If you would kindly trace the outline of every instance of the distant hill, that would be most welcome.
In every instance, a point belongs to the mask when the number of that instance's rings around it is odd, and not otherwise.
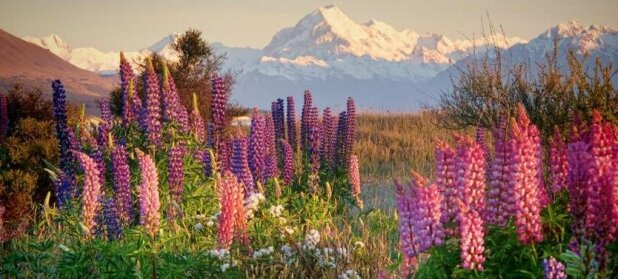
[[[4,92],[15,82],[21,82],[27,87],[38,87],[51,96],[51,81],[55,79],[60,79],[63,83],[68,93],[68,97],[71,102],[80,103],[85,103],[91,108],[93,108],[93,100],[106,96],[117,82],[115,79],[105,78],[93,72],[81,69],[62,59],[53,53],[37,45],[27,42],[0,29],[0,92]]]

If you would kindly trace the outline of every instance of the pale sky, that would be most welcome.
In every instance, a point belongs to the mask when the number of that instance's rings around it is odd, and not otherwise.
[[[191,27],[201,30],[208,41],[217,41],[229,46],[247,46],[261,48],[267,44],[276,32],[283,28],[295,25],[301,18],[322,6],[334,3],[355,22],[362,23],[375,19],[386,22],[399,30],[410,29],[422,34],[428,32],[443,34],[452,39],[478,36],[482,30],[482,20],[488,12],[495,25],[502,25],[507,35],[530,39],[552,26],[574,19],[585,25],[598,24],[618,28],[618,0],[519,0],[515,1],[465,0],[446,1],[442,0],[398,0],[388,1],[350,0],[344,1],[252,0],[206,1],[188,0],[175,1],[151,0],[130,1],[112,0],[102,1],[72,0],[0,0],[0,28],[20,37],[28,35],[40,37],[55,33],[59,35],[72,47],[94,47],[104,51],[117,50],[133,51],[149,46],[170,33],[183,31]]]

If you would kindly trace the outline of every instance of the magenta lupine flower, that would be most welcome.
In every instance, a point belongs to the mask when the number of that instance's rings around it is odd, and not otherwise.
[[[222,172],[226,170],[230,170],[231,165],[232,145],[230,141],[228,140],[222,140],[218,143],[217,150],[217,155],[216,157],[217,163],[216,167],[218,168],[217,171]]]
[[[318,111],[317,107],[313,107],[310,111],[311,117],[307,124],[308,134],[308,138],[307,138],[309,146],[308,151],[310,166],[310,185],[313,191],[317,191],[320,180],[319,176],[320,164],[320,143],[321,141],[320,126],[318,122]]]
[[[167,122],[177,122],[184,133],[189,133],[189,118],[188,113],[186,109],[182,104],[176,88],[174,80],[170,73],[166,63],[163,63],[163,87],[162,91],[163,119]]]
[[[233,241],[234,235],[239,233],[239,231],[235,231],[238,223],[242,224],[242,218],[246,218],[243,206],[241,201],[244,199],[242,191],[242,187],[239,183],[235,175],[229,171],[225,171],[220,179],[219,178],[218,184],[222,192],[220,199],[220,204],[221,212],[218,219],[218,243],[221,248],[229,248]],[[240,208],[238,205],[240,200]],[[238,221],[237,218],[241,218]],[[246,219],[244,221],[246,225]]]
[[[332,168],[333,166],[335,142],[336,140],[336,121],[335,117],[331,114],[331,109],[327,107],[323,110],[322,125],[323,130],[322,135],[323,139],[321,143],[321,157],[327,168]]]
[[[101,118],[103,122],[109,126],[111,126],[112,118],[112,114],[109,99],[102,99],[98,100],[100,111]]]
[[[94,230],[97,225],[95,218],[101,208],[101,185],[99,181],[99,172],[93,159],[83,153],[75,151],[74,153],[78,160],[84,172],[84,182],[82,194],[82,222],[87,230],[86,237],[90,239]]]
[[[190,130],[192,135],[200,142],[204,142],[206,139],[206,132],[204,122],[199,110],[197,96],[194,92],[192,96],[192,101],[193,109],[190,116]]]
[[[436,139],[435,142],[435,182],[438,189],[443,198],[441,208],[442,215],[441,216],[443,224],[455,223],[457,216],[458,208],[456,205],[456,200],[460,195],[456,183],[455,154],[455,150],[446,143]],[[453,235],[454,231],[450,230],[448,234]]]
[[[531,124],[521,104],[518,108],[518,119],[512,121],[511,138],[509,142],[508,158],[510,165],[509,185],[514,189],[516,215],[515,224],[519,237],[520,242],[524,244],[528,244],[541,242],[543,238],[541,224],[540,212],[543,205],[539,191],[544,188],[538,169],[542,169],[542,158],[538,157],[537,150],[540,149],[540,141],[537,141],[538,135],[538,131],[535,126]]]
[[[116,145],[112,152],[112,169],[114,180],[113,187],[114,185],[114,192],[117,202],[121,223],[126,226],[132,223],[134,217],[133,198],[131,192],[130,170],[128,163],[128,156],[124,145]]]
[[[295,106],[294,96],[288,96],[287,99],[287,125],[288,141],[292,147],[292,148],[295,153],[298,149],[298,139],[296,123]]]
[[[307,122],[309,121],[307,117],[312,107],[312,95],[310,91],[305,89],[304,94],[303,101],[303,105],[301,113],[301,148],[303,153],[306,153],[308,148],[307,144],[308,132]]]
[[[569,169],[568,168],[567,154],[568,150],[567,146],[562,136],[558,127],[555,127],[553,136],[550,141],[550,157],[551,187],[551,191],[553,195],[557,194],[557,193],[566,188]]]
[[[211,111],[214,128],[215,141],[219,141],[218,137],[222,136],[225,130],[226,122],[226,112],[227,108],[228,94],[224,79],[221,77],[215,77],[212,81],[212,90]]]
[[[102,149],[102,147],[95,147],[95,149],[90,155],[93,160],[94,161],[98,171],[99,175],[99,181],[100,185],[105,185],[106,178],[105,177],[106,172],[106,168],[104,156]]]
[[[285,129],[284,108],[283,99],[280,98],[272,102],[271,107],[271,114],[273,118],[274,127],[275,131],[275,140],[277,143],[281,139],[285,139]]]
[[[216,168],[216,166],[214,166],[215,162],[213,160],[213,154],[209,151],[205,151],[207,152],[203,152],[202,161],[204,168],[204,172],[206,177],[212,177]]]
[[[146,83],[145,85],[146,89],[146,105],[144,109],[143,120],[144,127],[147,131],[150,144],[155,145],[159,145],[161,140],[161,119],[160,90],[157,76],[151,61],[150,58],[148,61]]]
[[[122,228],[121,223],[116,205],[114,198],[107,198],[105,201],[103,211],[103,215],[109,241],[110,240],[116,240],[122,238]]]
[[[488,223],[501,226],[506,225],[508,219],[515,215],[515,207],[514,190],[509,185],[509,168],[507,134],[507,124],[506,117],[502,115],[496,128],[493,133],[494,137],[494,142],[495,156],[490,162],[489,172],[488,176],[487,209],[486,219]]]
[[[215,148],[216,147],[215,142],[215,135],[214,126],[212,122],[208,122],[207,127],[207,131],[206,146],[211,148]]]
[[[255,180],[262,182],[264,181],[263,177],[265,165],[265,119],[258,112],[257,108],[254,108],[251,120],[251,124],[249,140],[249,166],[253,175]]]
[[[360,201],[361,187],[359,164],[359,162],[358,158],[356,155],[352,155],[350,161],[348,168],[347,167],[350,186],[351,186],[350,191],[351,195],[357,199],[357,201]]]
[[[479,212],[470,207],[470,205],[458,200],[459,208],[459,225],[461,238],[460,242],[462,265],[464,269],[483,271],[483,264],[485,260],[484,252],[485,248],[484,243],[484,229],[483,220]]]
[[[415,218],[410,199],[411,189],[402,185],[395,179],[397,208],[399,219],[399,232],[400,248],[403,253],[405,259],[415,259],[418,254],[418,244],[412,222]]]
[[[484,152],[484,156],[486,159],[487,163],[489,163],[491,158],[491,154],[486,140],[485,129],[479,124],[477,125],[476,134],[476,141],[482,148]]]
[[[346,166],[349,162],[350,158],[354,151],[356,127],[356,110],[354,100],[350,97],[348,97],[347,103],[346,120],[347,124],[346,125],[346,136],[345,145],[346,143],[345,158],[346,159],[344,162]]]
[[[168,184],[170,192],[171,198],[179,207],[182,203],[182,196],[184,189],[184,167],[183,158],[186,152],[186,148],[180,143],[170,148],[168,155],[168,162],[167,166],[168,176]],[[170,215],[173,218],[177,217],[180,212],[177,212],[173,209]],[[175,208],[173,206],[169,208]]]
[[[282,141],[283,159],[283,163],[282,178],[285,185],[289,185],[292,183],[294,175],[294,155],[292,147],[288,142]]]
[[[134,74],[131,66],[125,57],[123,51],[120,54],[120,72],[122,99],[122,113],[123,123],[126,127],[131,121],[135,121],[138,116],[141,109],[141,101],[134,91]]]
[[[484,230],[482,217],[485,213],[485,162],[484,153],[480,145],[468,137],[455,136],[458,141],[456,171],[457,169],[457,187],[460,192],[460,196],[457,201],[459,206],[458,212],[459,230],[461,237],[461,249],[462,267],[466,269],[477,270],[483,270],[484,254]]]
[[[565,272],[565,265],[558,261],[553,257],[548,258],[550,259],[544,259],[543,261],[544,277],[546,279],[566,279],[567,277],[566,273]]]
[[[444,238],[444,231],[441,219],[441,213],[440,209],[442,200],[437,187],[435,184],[429,184],[426,178],[415,172],[412,172],[411,188],[409,194],[413,218],[411,221],[417,243],[417,251],[420,252],[426,251],[435,245],[442,245]]]
[[[569,171],[568,176],[569,211],[573,218],[572,232],[573,236],[572,242],[577,246],[575,252],[579,251],[579,239],[584,236],[584,222],[586,218],[586,196],[588,184],[588,173],[587,169],[588,163],[592,159],[588,151],[589,145],[585,138],[586,132],[577,114],[571,127],[570,140],[568,144],[568,149],[567,158]]]
[[[7,99],[5,95],[0,94],[0,140],[4,139],[8,134],[8,127],[9,123],[8,112],[8,104]]]
[[[231,168],[233,173],[244,186],[244,193],[248,196],[255,192],[255,185],[252,174],[249,168],[248,162],[247,145],[247,139],[244,137],[237,137],[232,139],[232,147]]]
[[[150,155],[144,153],[138,150],[137,153],[141,171],[141,182],[139,192],[140,224],[140,225],[144,226],[148,234],[153,238],[156,236],[160,223],[160,215],[159,210],[160,206],[158,186],[158,176],[156,167],[154,162]]]

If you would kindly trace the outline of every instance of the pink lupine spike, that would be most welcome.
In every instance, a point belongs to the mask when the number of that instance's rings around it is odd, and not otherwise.
[[[159,210],[160,206],[158,186],[158,176],[155,164],[151,156],[142,152],[137,149],[137,153],[141,170],[141,182],[139,192],[140,224],[145,227],[148,234],[153,238],[155,237],[159,229],[160,221],[160,215]]]
[[[550,141],[550,159],[551,183],[551,190],[553,195],[557,194],[557,193],[566,188],[569,169],[568,168],[567,153],[568,151],[567,146],[557,126],[554,129],[554,133]]]
[[[461,200],[456,200],[459,207],[459,224],[461,239],[460,243],[461,251],[462,267],[465,269],[482,271],[485,260],[484,252],[485,248],[484,243],[484,229],[483,220],[478,211],[470,207],[470,205]]]
[[[446,225],[455,221],[456,221],[457,211],[457,207],[455,206],[455,200],[459,195],[455,179],[456,175],[455,170],[455,150],[446,143],[439,140],[440,139],[435,139],[435,172],[434,174],[437,186],[443,198],[441,207],[442,217],[442,223]],[[454,234],[454,230],[449,230],[450,235]]]
[[[84,182],[82,196],[82,221],[87,230],[86,235],[88,239],[92,238],[92,233],[97,225],[96,216],[101,209],[101,186],[99,178],[99,171],[93,159],[81,152],[73,151],[79,161],[81,166],[84,171]]]
[[[495,155],[493,159],[490,163],[488,177],[487,208],[486,220],[489,223],[502,226],[506,225],[508,219],[515,215],[515,202],[513,189],[508,185],[509,175],[508,148],[507,139],[507,123],[506,118],[503,114],[499,119],[498,126],[493,132],[494,138],[494,145]]]

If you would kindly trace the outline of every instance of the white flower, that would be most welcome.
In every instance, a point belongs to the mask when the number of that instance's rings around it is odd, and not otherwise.
[[[256,212],[259,207],[260,202],[265,200],[265,198],[263,194],[259,193],[254,193],[245,200],[245,209],[248,220],[254,217],[254,212],[255,210]]]
[[[215,222],[211,220],[210,220],[205,224],[210,227],[214,226]]]
[[[200,223],[202,222],[199,222],[194,225],[194,229],[197,231],[201,231],[203,228],[204,226]]]
[[[286,265],[290,265],[294,263],[296,254],[295,250],[290,246],[288,245],[284,245],[281,247],[281,251],[283,254],[283,259]]]
[[[360,241],[356,241],[353,245],[357,248],[364,248],[365,246],[365,244],[364,243]]]
[[[321,249],[317,249],[313,252],[318,259],[318,264],[321,266],[319,267],[335,268],[336,266],[334,251],[332,248],[325,248]]]
[[[283,228],[285,229],[284,230],[286,233],[291,235],[295,233],[295,230],[292,228],[287,226]]]
[[[256,259],[265,256],[269,255],[274,252],[274,249],[271,245],[270,247],[264,248],[254,252],[253,257],[253,259]]]
[[[223,260],[229,257],[229,251],[226,249],[213,249],[208,251],[208,255],[212,257],[218,258],[219,260]]]
[[[349,269],[351,270],[348,270],[338,276],[339,279],[361,279],[361,278],[356,271]]]
[[[199,214],[195,216],[195,218],[200,219],[206,218],[206,215],[204,214]]]
[[[221,268],[220,266],[222,272],[225,272],[230,266],[230,264],[226,263],[222,265],[221,264]]]
[[[268,211],[274,217],[280,217],[284,209],[285,208],[281,205],[277,205],[275,206],[271,206]]]
[[[302,245],[303,249],[308,250],[313,250],[319,242],[320,240],[320,235],[318,231],[314,229],[313,229],[309,231],[309,232],[305,237],[304,243]]]

